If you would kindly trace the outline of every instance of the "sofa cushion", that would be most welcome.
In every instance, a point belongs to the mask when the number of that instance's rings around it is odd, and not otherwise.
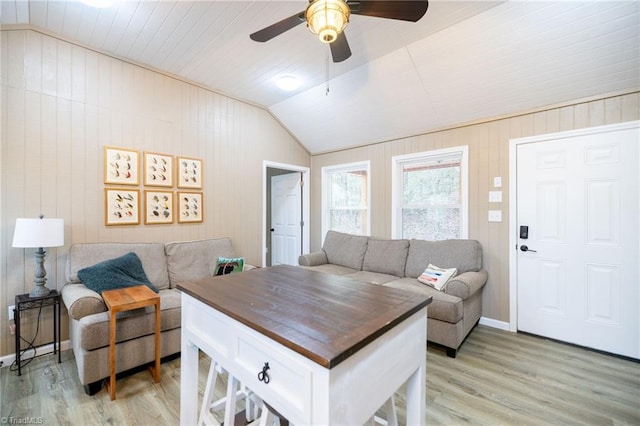
[[[399,279],[397,276],[388,274],[374,272],[368,271],[358,271],[351,274],[347,275],[347,278],[353,279],[362,282],[374,284],[382,284]]]
[[[119,313],[116,323],[116,341],[121,342],[147,335],[154,334],[155,330],[155,315],[153,307],[148,307]],[[109,345],[109,312],[105,312],[87,316],[79,320],[79,344],[83,350],[93,350]],[[169,330],[181,327],[181,292],[175,289],[160,290],[161,324],[161,331]]]
[[[301,267],[321,272],[334,274],[335,275],[345,275],[352,274],[359,271],[352,268],[347,267],[328,263],[326,264],[321,264],[321,265],[306,267],[308,266],[301,266]]]
[[[115,289],[145,285],[157,293],[158,291],[149,280],[146,275],[139,258],[135,253],[131,252],[116,258],[103,261],[91,266],[82,269],[78,271],[78,278],[84,283],[86,287],[101,295],[105,291]]]
[[[383,284],[385,286],[402,289],[433,297],[432,303],[428,305],[427,312],[427,317],[454,324],[461,320],[463,316],[463,300],[458,297],[436,290],[429,286],[422,284],[415,279],[411,278],[405,278],[393,281]]]
[[[411,239],[409,247],[405,271],[405,277],[417,278],[427,267],[430,263],[438,266],[442,268],[456,268],[459,274],[470,271],[479,271],[482,267],[482,249],[479,242],[474,240],[453,240],[433,241],[419,240]]]
[[[132,252],[138,256],[142,264],[144,270],[150,282],[158,289],[162,289],[169,288],[169,279],[165,255],[165,249],[164,244],[160,243],[78,243],[71,246],[69,250],[66,274],[68,283],[80,283],[81,281],[77,275],[79,270],[106,260],[112,259],[126,254]]]
[[[362,267],[369,237],[347,234],[334,231],[328,231],[322,248],[325,252],[329,263],[339,265],[358,270],[362,270]]]
[[[397,277],[404,277],[405,267],[409,246],[409,240],[387,240],[369,239],[363,263],[363,271],[369,271],[393,275]]]
[[[168,274],[171,282],[171,287],[175,287],[178,283],[196,280],[214,275],[217,258],[222,257],[231,258],[236,256],[230,238],[220,238],[218,239],[211,239],[168,243],[165,248],[167,259]]]

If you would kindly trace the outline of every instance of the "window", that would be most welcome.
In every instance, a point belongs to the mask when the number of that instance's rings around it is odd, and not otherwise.
[[[467,146],[459,147],[402,156],[393,157],[393,180],[392,184],[393,198],[393,233],[395,238],[437,240],[467,238],[468,226],[467,200],[468,188],[467,176],[468,162]]]
[[[360,162],[336,166],[322,167],[322,176],[323,197],[322,204],[322,235],[331,230],[353,234],[368,235],[369,231],[369,162]]]

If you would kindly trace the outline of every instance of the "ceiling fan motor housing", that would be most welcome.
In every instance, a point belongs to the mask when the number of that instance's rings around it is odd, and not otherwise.
[[[344,0],[313,0],[306,9],[305,14],[307,25],[311,32],[318,35],[319,39],[325,43],[332,43],[346,27],[349,21],[350,13],[349,7]]]

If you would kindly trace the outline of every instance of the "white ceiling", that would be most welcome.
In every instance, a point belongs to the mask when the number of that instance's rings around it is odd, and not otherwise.
[[[112,8],[96,9],[71,0],[1,0],[1,25],[29,24],[91,48],[187,79],[219,92],[267,108],[312,154],[410,136],[434,129],[611,92],[640,89],[640,1],[482,1],[431,0],[426,16],[416,23],[352,15],[346,34],[354,56],[339,64],[331,63],[329,49],[301,25],[265,43],[252,42],[248,34],[305,9],[307,0],[287,1],[117,1]],[[295,75],[303,82],[300,88],[290,93],[277,88],[274,80],[283,75]]]

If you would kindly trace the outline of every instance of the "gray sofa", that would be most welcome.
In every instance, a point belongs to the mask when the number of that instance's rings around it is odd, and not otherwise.
[[[408,290],[432,296],[433,300],[428,309],[427,331],[428,340],[446,347],[447,355],[455,357],[460,346],[473,327],[478,323],[482,310],[482,289],[488,278],[487,272],[482,269],[482,249],[478,241],[472,240],[452,240],[438,241],[412,240],[385,240],[328,231],[321,251],[306,254],[299,257],[300,266],[333,274],[346,276],[359,281]],[[442,268],[457,268],[458,274],[450,280],[443,291],[439,291],[416,280],[430,263]]]
[[[101,389],[103,379],[109,377],[109,314],[101,296],[88,288],[78,279],[78,270],[132,252],[137,254],[148,278],[159,290],[161,309],[161,357],[179,354],[181,346],[181,294],[175,287],[179,283],[214,275],[217,257],[236,257],[229,237],[186,242],[162,243],[85,243],[72,245],[69,251],[66,267],[66,283],[60,291],[69,315],[69,333],[80,380],[89,396]],[[152,362],[154,358],[154,315],[153,307],[119,314],[117,322],[116,365],[118,373]]]

